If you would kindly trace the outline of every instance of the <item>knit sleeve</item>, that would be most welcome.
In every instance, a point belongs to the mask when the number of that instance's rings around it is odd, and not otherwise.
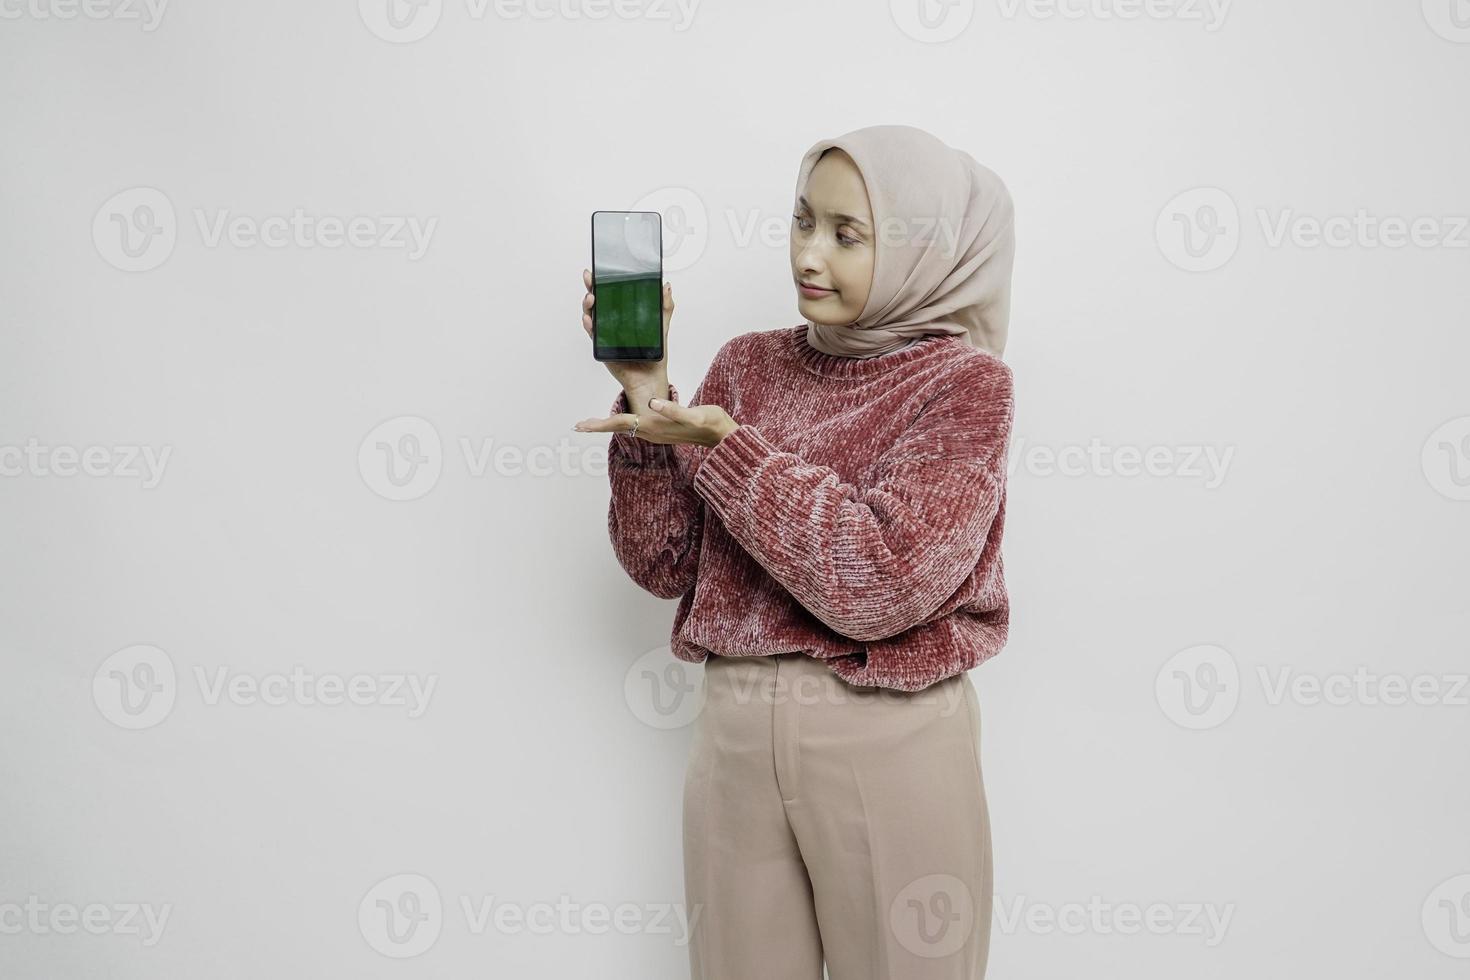
[[[613,433],[608,451],[608,469],[611,491],[608,519],[609,534],[616,557],[633,582],[659,598],[678,598],[690,589],[696,578],[703,524],[703,503],[692,488],[686,467],[681,465],[673,445],[651,443],[626,433]],[[609,414],[629,411],[625,393],[620,391]],[[679,403],[677,388],[669,384],[669,400]],[[696,392],[694,405],[700,403],[704,384]]]
[[[891,637],[927,621],[976,569],[1002,501],[1013,409],[1012,376],[1004,362],[988,357],[976,361],[923,408],[918,418],[879,460],[871,487],[848,484],[830,467],[811,464],[772,445],[756,426],[742,424],[707,453],[692,482],[742,547],[804,607],[838,634],[863,643]]]

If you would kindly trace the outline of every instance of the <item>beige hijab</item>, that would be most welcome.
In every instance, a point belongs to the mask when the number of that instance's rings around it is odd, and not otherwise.
[[[826,354],[867,358],[899,349],[930,333],[964,335],[968,343],[1002,355],[1007,337],[1014,249],[1014,213],[1011,197],[1000,177],[962,150],[954,149],[923,130],[902,124],[865,127],[813,145],[802,158],[796,196],[804,195],[808,177],[823,152],[836,146],[852,157],[864,180],[875,223],[875,259],[871,291],[859,318],[849,326],[808,323],[807,343]]]

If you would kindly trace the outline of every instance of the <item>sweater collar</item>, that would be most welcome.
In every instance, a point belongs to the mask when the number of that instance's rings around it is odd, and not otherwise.
[[[828,354],[811,346],[806,342],[807,324],[802,322],[786,331],[785,337],[788,348],[795,360],[808,372],[822,376],[846,378],[864,378],[876,376],[896,366],[934,355],[942,351],[951,351],[967,345],[959,335],[933,334],[921,337],[905,347],[876,356],[864,358]]]

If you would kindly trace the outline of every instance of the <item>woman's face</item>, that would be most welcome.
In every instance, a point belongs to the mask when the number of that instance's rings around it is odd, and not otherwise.
[[[790,241],[791,268],[797,288],[799,311],[810,321],[827,325],[847,325],[859,319],[871,289],[875,257],[874,221],[861,173],[849,155],[835,147],[820,158],[809,174],[804,196],[799,200],[792,221]],[[802,283],[822,288],[822,292],[804,289]]]

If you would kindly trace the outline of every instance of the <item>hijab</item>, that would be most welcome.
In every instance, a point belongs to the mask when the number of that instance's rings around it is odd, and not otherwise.
[[[840,148],[853,159],[865,182],[874,222],[874,268],[870,294],[857,320],[848,325],[808,324],[806,338],[811,347],[834,356],[871,357],[906,347],[927,335],[959,335],[968,343],[1001,356],[1007,339],[1014,249],[1014,212],[1010,194],[999,176],[967,154],[917,127],[879,124],[815,143],[801,159],[796,196],[803,196],[811,170],[826,149]]]

